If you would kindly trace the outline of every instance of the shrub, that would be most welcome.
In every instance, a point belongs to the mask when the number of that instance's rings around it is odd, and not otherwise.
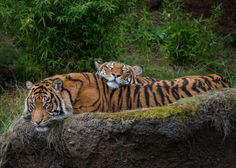
[[[82,70],[91,70],[91,66],[94,58],[99,57],[105,60],[108,60],[116,58],[122,50],[123,45],[125,41],[118,31],[120,30],[119,17],[120,15],[130,11],[135,4],[137,0],[128,1],[124,0],[70,0],[30,0],[21,0],[17,1],[11,0],[3,0],[0,6],[0,14],[1,18],[5,24],[6,29],[14,35],[15,39],[15,44],[19,47],[23,48],[27,53],[31,55],[31,59],[42,65],[49,72],[57,72],[64,68],[81,71]]]
[[[220,43],[221,38],[213,33],[213,29],[221,15],[222,11],[219,5],[212,10],[212,16],[208,18],[199,17],[195,19],[192,14],[182,10],[181,5],[181,1],[166,1],[165,5],[166,5],[164,9],[162,14],[162,18],[164,22],[163,30],[166,36],[163,43],[162,48],[170,60],[177,64],[183,65],[187,63],[198,64],[205,63],[215,58],[217,54]]]
[[[13,69],[14,61],[15,61],[17,57],[17,51],[9,47],[6,47],[0,46],[0,73],[0,92],[6,85],[6,83],[12,80],[14,80],[14,67]]]

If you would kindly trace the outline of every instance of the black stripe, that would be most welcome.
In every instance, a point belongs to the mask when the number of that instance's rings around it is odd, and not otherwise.
[[[200,92],[197,88],[197,82],[200,82],[197,80],[196,79],[192,85],[191,89],[199,94]]]
[[[136,100],[136,97],[140,90],[140,85],[135,85],[134,96],[134,100]]]
[[[118,98],[118,111],[120,111],[122,107],[123,100],[122,91],[123,93],[122,88],[123,87],[119,88],[119,92],[118,96],[117,100]]]
[[[90,85],[91,83],[90,76],[86,73],[84,75],[86,76],[89,82]]]
[[[106,84],[106,90],[110,90],[109,86]],[[103,81],[103,82],[107,83],[104,81]]]
[[[220,80],[221,79],[216,79],[212,80],[214,83],[219,84]]]
[[[138,92],[137,102],[137,106],[138,108],[142,108],[142,105],[140,101],[140,92]]]
[[[102,81],[103,90],[103,94],[105,98],[106,103],[108,103],[108,102],[107,98],[108,100],[107,96],[108,98],[107,94],[108,96],[107,85],[105,81]],[[111,102],[111,99],[110,100]]]
[[[114,94],[116,89],[112,89],[112,90],[109,97],[110,101],[112,100]]]
[[[102,99],[98,97],[98,99],[92,104],[89,106],[95,106],[101,99],[102,101]],[[88,107],[88,106],[87,105],[87,107]]]
[[[205,80],[205,82],[208,86],[208,90],[211,90],[212,89],[212,85],[209,80],[205,77],[200,77]]]
[[[102,106],[101,111],[104,112],[104,102],[103,98],[100,102],[101,105],[102,103]]]
[[[127,90],[126,93],[126,103],[127,109],[131,109],[129,101],[130,101],[130,85],[126,85]]]
[[[172,87],[175,83],[174,80],[170,80],[171,84]]]
[[[132,98],[131,96],[129,103],[129,109],[132,109]]]
[[[101,105],[101,103],[99,103],[96,109],[95,109],[91,111],[87,111],[90,112],[99,112],[99,109]],[[101,110],[100,112],[102,112]]]
[[[147,107],[151,106],[150,105],[150,101],[149,98],[150,98],[148,93],[148,89],[149,89],[148,85],[145,85],[144,88],[145,99]]]
[[[134,98],[134,102],[136,101],[138,103],[136,103],[136,106],[139,107],[139,101],[141,101],[139,100],[140,99],[139,93],[140,93],[140,85],[135,85],[134,95],[133,98]],[[137,96],[138,96],[138,97]],[[136,97],[137,97],[137,98]]]
[[[146,83],[149,83],[149,81],[146,77],[145,79]]]
[[[72,78],[70,75],[66,75],[66,79],[71,80],[69,81],[79,82],[83,83],[83,81],[79,79]],[[53,79],[56,80],[62,80],[58,78],[55,78],[57,79]]]
[[[97,75],[93,74],[93,75],[96,85],[97,90],[99,94],[98,98],[100,98],[101,94],[100,96],[100,89],[98,83]],[[102,82],[104,82],[103,80]]]
[[[61,100],[58,95],[55,94],[54,97],[54,101],[55,99],[54,104],[52,101],[52,105],[56,104],[56,109],[59,105],[60,109],[59,115],[62,115],[63,111],[62,104]],[[54,110],[54,107],[53,108]]]
[[[169,97],[170,96],[166,95],[168,101],[171,105],[172,102]]]
[[[223,81],[221,81],[221,85],[222,83],[223,88],[227,87]]]
[[[210,78],[213,80],[215,80],[215,78],[213,76],[209,75],[206,76]]]
[[[156,87],[157,89],[158,94],[160,94],[162,105],[166,104],[165,103],[165,98],[160,85],[159,82]]]
[[[70,101],[72,104],[72,106],[75,102],[72,100],[72,96],[69,90],[64,88],[62,88],[62,91],[66,91],[68,93],[70,100]]]
[[[88,80],[89,80],[89,78],[87,74],[85,73],[81,73],[84,77],[85,78]]]
[[[202,89],[205,93],[207,90],[205,86],[207,85],[204,83],[202,83],[199,79],[198,84],[199,85],[195,87]],[[208,88],[208,90],[209,90],[209,89]]]
[[[44,87],[44,90],[46,90],[46,92],[50,92],[49,91],[47,87]]]
[[[115,112],[115,105],[113,101],[112,108],[112,112]]]
[[[186,78],[182,78],[182,79],[184,82],[184,83],[181,87],[182,91],[186,93],[187,95],[187,96],[191,97],[192,95],[186,88],[186,87],[189,83],[187,79]]]
[[[35,91],[34,94],[35,95],[39,94],[41,91]]]
[[[166,81],[163,81],[165,90],[167,91],[168,94],[170,89],[170,88],[168,84],[167,85]]]
[[[180,99],[180,97],[178,91],[178,85],[177,85],[171,89],[171,92],[174,97],[176,100]]]
[[[155,106],[160,106],[159,102],[158,101],[155,93],[153,91],[154,102],[155,100]]]
[[[47,95],[48,91],[42,91],[42,94]]]
[[[29,98],[28,96],[26,101],[27,103],[28,111],[32,111],[32,107],[29,105],[31,104]]]

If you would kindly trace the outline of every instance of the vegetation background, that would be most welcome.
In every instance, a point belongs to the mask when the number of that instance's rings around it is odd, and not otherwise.
[[[28,80],[37,81],[47,76],[59,73],[65,73],[75,71],[85,71],[94,72],[93,60],[99,58],[105,61],[116,60],[129,64],[143,66],[143,75],[154,77],[160,79],[169,79],[189,75],[205,75],[211,73],[218,73],[225,76],[236,87],[236,35],[236,23],[234,10],[236,6],[236,2],[224,0],[185,1],[177,0],[133,0],[129,1],[123,0],[33,0],[1,0],[0,5],[0,120],[0,132],[4,132],[16,117],[22,113],[27,92],[24,88],[24,82]]]

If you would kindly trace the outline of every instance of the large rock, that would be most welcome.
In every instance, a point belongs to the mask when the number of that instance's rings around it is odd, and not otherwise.
[[[71,116],[62,123],[57,124],[48,133],[40,133],[36,132],[31,124],[25,122],[21,119],[17,120],[10,131],[0,137],[0,163],[2,168],[81,168],[85,167],[97,168],[101,167],[106,168],[132,168],[136,167],[151,168],[174,168],[178,167],[183,168],[196,167],[229,168],[236,167],[236,131],[234,126],[236,114],[236,89],[227,89],[222,92],[213,92],[195,97],[181,100],[174,105],[156,108],[129,112],[111,113],[94,113]]]

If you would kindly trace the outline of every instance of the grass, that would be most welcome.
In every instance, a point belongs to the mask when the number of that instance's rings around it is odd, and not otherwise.
[[[148,76],[159,79],[171,79],[185,76],[198,75],[205,75],[214,73],[219,74],[225,77],[232,85],[236,87],[236,44],[235,46],[236,36],[234,35],[229,35],[225,36],[218,34],[221,40],[220,44],[219,53],[217,49],[215,58],[209,59],[205,59],[208,60],[200,65],[193,65],[189,63],[184,63],[186,62],[180,63],[184,66],[178,66],[178,64],[174,62],[167,58],[167,54],[163,51],[162,47],[164,39],[158,43],[149,41],[151,43],[144,43],[138,47],[131,47],[127,45],[125,49],[126,52],[120,57],[118,61],[123,62],[130,65],[141,65],[143,68],[143,72],[142,76]],[[161,11],[150,12],[149,24],[150,28],[157,27],[164,24],[161,18]]]
[[[143,55],[135,52],[136,51],[128,51],[130,52],[124,54],[120,59],[119,61],[120,61],[133,66],[136,65],[141,65],[143,69],[142,77],[143,76],[147,76],[159,79],[165,80],[177,78],[185,76],[201,75],[205,75],[214,73],[222,75],[232,84],[232,86],[236,87],[236,52],[232,53],[232,58],[223,60],[229,61],[223,65],[219,65],[219,67],[209,68],[209,66],[199,66],[194,66],[190,64],[189,64],[185,66],[179,66],[175,65],[169,61],[166,57],[157,52],[152,52],[147,55]],[[218,61],[220,60],[215,60]]]
[[[13,121],[22,114],[24,107],[24,100],[26,96],[27,92],[25,89],[20,88],[16,87],[13,91],[6,90],[2,92],[4,93],[0,94],[0,133],[2,133],[8,130]]]

